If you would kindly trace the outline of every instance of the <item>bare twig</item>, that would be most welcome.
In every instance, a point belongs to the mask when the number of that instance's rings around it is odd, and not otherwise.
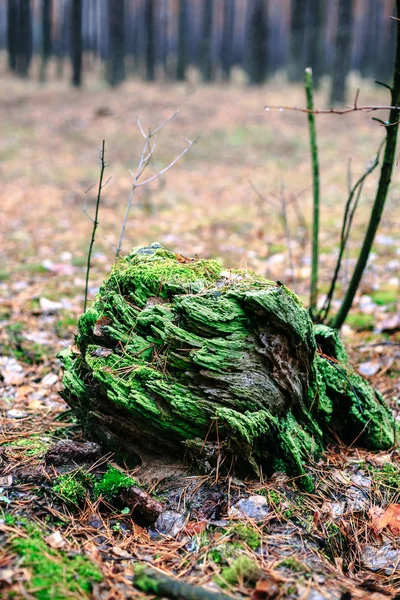
[[[330,310],[334,292],[341,267],[344,252],[347,247],[351,227],[365,181],[367,178],[375,169],[379,164],[380,155],[386,140],[383,140],[373,161],[368,165],[366,170],[351,188],[345,207],[342,226],[338,257],[332,281],[323,306],[319,313],[319,322],[326,321]]]
[[[100,155],[100,173],[94,219],[90,217],[87,211],[87,196],[85,196],[84,212],[92,222],[93,224],[92,234],[88,252],[86,275],[84,305],[84,312],[86,312],[87,304],[88,291],[92,252],[95,239],[95,236],[98,224],[98,216],[102,190],[112,178],[109,178],[103,186],[103,177],[106,166],[105,161],[105,140],[103,140]]]
[[[198,138],[192,141],[187,140],[187,145],[182,152],[163,169],[154,175],[143,181],[140,180],[144,172],[149,165],[151,161],[156,147],[156,143],[151,143],[154,138],[161,130],[165,125],[175,118],[179,111],[176,111],[152,131],[150,129],[147,135],[138,116],[137,119],[137,124],[140,132],[145,141],[139,161],[135,172],[131,172],[132,180],[132,184],[121,229],[119,240],[116,249],[116,258],[120,255],[122,245],[125,234],[126,227],[134,196],[137,189],[147,185],[164,175],[168,171],[189,151]]]

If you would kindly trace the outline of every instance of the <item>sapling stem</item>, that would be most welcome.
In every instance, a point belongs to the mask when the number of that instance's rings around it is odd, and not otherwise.
[[[320,187],[319,166],[318,149],[317,142],[313,100],[313,77],[311,68],[306,68],[304,78],[308,116],[310,146],[312,170],[313,188],[313,212],[312,235],[312,263],[311,274],[310,297],[310,313],[313,318],[316,314],[318,297],[318,270],[319,248],[319,223],[320,201]]]
[[[103,180],[104,172],[106,167],[105,162],[105,140],[103,140],[100,155],[100,172],[98,189],[96,201],[95,215],[93,220],[90,218],[93,224],[91,239],[88,252],[86,274],[85,289],[84,308],[84,312],[86,312],[87,306],[88,291],[92,252],[95,239],[95,236],[98,225],[98,216],[101,197],[101,192],[103,187]],[[84,212],[87,214],[85,205]]]

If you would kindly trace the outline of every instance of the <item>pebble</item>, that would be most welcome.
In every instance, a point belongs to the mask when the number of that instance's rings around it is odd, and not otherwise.
[[[186,522],[186,516],[183,514],[173,510],[167,510],[160,514],[156,521],[154,525],[155,530],[161,535],[165,535],[173,538],[177,536],[179,532],[183,530],[185,526]]]
[[[25,418],[28,415],[25,412],[17,409],[11,409],[6,412],[6,415],[8,418],[19,419]]]
[[[261,520],[265,518],[269,512],[269,506],[267,500],[264,496],[258,495],[253,495],[249,497],[240,500],[234,505],[229,509],[228,514],[231,517],[243,517],[243,516],[254,519]]]

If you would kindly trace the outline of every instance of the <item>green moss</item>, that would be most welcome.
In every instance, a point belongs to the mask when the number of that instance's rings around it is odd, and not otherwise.
[[[136,587],[137,587],[144,592],[157,595],[158,591],[158,583],[155,578],[153,578],[146,574],[146,566],[138,564],[134,566],[135,577],[134,582]]]
[[[392,493],[396,492],[400,490],[400,468],[398,465],[391,463],[387,463],[380,467],[374,467],[371,465],[367,466],[368,473],[372,478],[376,484],[385,488]]]
[[[381,290],[374,292],[371,296],[372,299],[377,305],[384,306],[391,304],[394,304],[398,302],[398,291],[394,289],[390,289],[386,290]]]
[[[80,555],[70,557],[64,552],[50,548],[42,539],[40,531],[36,529],[30,531],[28,537],[15,537],[9,543],[10,549],[21,557],[20,566],[29,569],[33,575],[25,581],[26,590],[37,600],[61,600],[89,598],[93,583],[101,581],[102,576],[98,568],[85,557]]]
[[[99,482],[96,483],[94,487],[94,492],[96,497],[102,496],[106,500],[112,501],[120,490],[139,485],[136,480],[128,476],[117,468],[108,465],[107,471]]]
[[[314,329],[308,312],[289,289],[247,271],[224,272],[218,262],[180,257],[156,245],[137,249],[116,262],[109,278],[102,286],[94,304],[79,320],[78,351],[64,350],[59,355],[65,366],[63,397],[76,411],[84,426],[115,448],[116,434],[124,452],[145,441],[148,446],[158,447],[161,443],[170,454],[181,454],[196,440],[219,441],[221,452],[233,452],[242,466],[250,465],[256,473],[284,470],[309,492],[314,485],[306,470],[307,461],[321,453],[332,429],[352,441],[357,437],[372,448],[387,448],[393,443],[393,420],[379,395],[348,366],[346,353],[333,329],[320,326]],[[119,419],[124,420],[124,433],[119,432]],[[103,411],[108,415],[106,419],[100,418]]]
[[[306,570],[304,566],[296,559],[292,557],[288,557],[279,562],[279,567],[283,567],[286,568],[295,573],[299,573],[303,572],[303,574]]]
[[[252,550],[256,550],[260,545],[260,535],[252,528],[248,526],[241,524],[236,524],[230,531],[235,535],[233,536],[238,538],[247,544]]]
[[[374,315],[358,313],[352,313],[347,316],[346,320],[346,324],[357,331],[372,331],[374,327],[375,323],[375,317]]]
[[[7,445],[17,448],[20,448],[24,450],[24,454],[29,457],[36,456],[44,455],[50,444],[50,441],[43,440],[41,437],[37,436],[30,436],[32,437],[19,439]]]
[[[233,560],[230,566],[222,569],[221,574],[215,577],[215,581],[222,587],[225,587],[227,584],[234,585],[241,581],[248,583],[256,582],[260,574],[260,570],[256,562],[247,555],[243,555]]]
[[[93,484],[95,479],[93,475],[82,470],[78,470],[58,477],[53,485],[53,491],[59,495],[66,502],[72,504],[77,505],[83,501],[88,490]]]

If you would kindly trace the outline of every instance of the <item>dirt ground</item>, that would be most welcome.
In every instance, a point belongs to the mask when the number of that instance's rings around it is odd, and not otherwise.
[[[278,473],[271,481],[259,482],[182,473],[174,485],[159,474],[118,463],[169,511],[175,530],[154,531],[122,501],[96,499],[95,487],[110,462],[116,467],[117,456],[67,457],[62,465],[51,461],[46,454],[56,442],[83,439],[79,425],[58,395],[62,372],[55,353],[73,341],[77,319],[83,309],[86,259],[92,224],[82,211],[85,199],[93,212],[95,189],[85,193],[98,180],[100,144],[105,139],[108,184],[103,191],[88,297],[92,299],[112,264],[130,190],[131,178],[144,144],[135,120],[152,129],[178,109],[180,113],[161,131],[148,176],[164,168],[186,145],[186,139],[200,138],[188,154],[164,177],[136,192],[122,250],[156,241],[181,254],[220,258],[227,267],[244,266],[290,285],[307,303],[310,272],[309,230],[311,211],[310,163],[306,115],[287,111],[264,111],[266,105],[304,106],[304,90],[277,80],[260,89],[211,86],[127,83],[114,92],[90,76],[83,91],[72,90],[64,82],[50,82],[44,88],[32,81],[18,81],[2,76],[0,88],[0,400],[1,418],[0,537],[0,597],[5,598],[121,598],[151,597],[151,589],[138,591],[135,564],[150,564],[181,581],[208,586],[210,592],[254,599],[283,598],[393,598],[400,589],[400,556],[399,533],[400,471],[398,450],[380,454],[334,444],[320,463],[310,466],[316,482],[315,494],[300,493],[293,482]],[[354,365],[379,388],[398,415],[400,392],[399,274],[400,270],[399,177],[396,166],[389,198],[368,268],[343,336]],[[374,155],[385,132],[366,112],[343,116],[320,116],[317,120],[322,180],[320,286],[322,297],[332,277],[349,177],[354,183]],[[379,168],[366,180],[334,308],[352,270],[376,189]],[[359,105],[386,104],[386,91],[353,79],[352,94],[361,86]],[[231,510],[247,496],[265,499],[261,519]],[[69,494],[77,479],[84,495],[73,498]],[[325,107],[325,86],[316,94],[316,105]]]

